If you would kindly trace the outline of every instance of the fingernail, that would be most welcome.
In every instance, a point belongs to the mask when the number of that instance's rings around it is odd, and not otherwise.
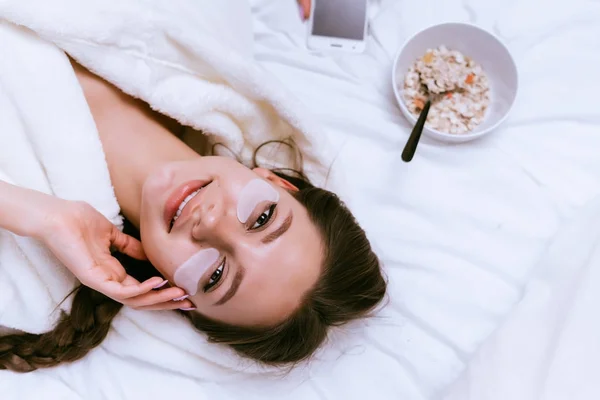
[[[299,9],[299,15],[301,20],[304,21],[305,19],[305,13],[303,8],[301,4],[298,5]]]
[[[157,289],[162,287],[168,283],[168,280],[164,280],[163,282],[153,288],[153,289]]]
[[[186,295],[176,298],[174,298],[173,301],[182,301],[188,298],[189,296],[190,295]]]
[[[185,311],[191,311],[196,310],[196,307],[191,307],[189,308],[180,308],[180,310]]]

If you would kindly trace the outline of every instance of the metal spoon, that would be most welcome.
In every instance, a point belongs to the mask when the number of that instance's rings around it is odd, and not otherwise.
[[[427,117],[431,104],[431,95],[425,104],[413,129],[406,144],[402,153],[402,160],[406,162],[410,162],[413,157],[420,139]]]

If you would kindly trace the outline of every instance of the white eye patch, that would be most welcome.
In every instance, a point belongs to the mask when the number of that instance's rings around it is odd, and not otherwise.
[[[196,294],[198,290],[198,285],[201,278],[207,270],[209,268],[214,265],[221,254],[215,249],[209,248],[207,249],[203,249],[196,253],[176,269],[174,276],[175,284],[186,291],[186,293],[192,296]]]
[[[253,179],[244,187],[240,193],[237,208],[237,214],[238,220],[242,223],[246,223],[254,210],[261,202],[269,202],[276,203],[279,199],[279,193],[268,183],[260,179]]]

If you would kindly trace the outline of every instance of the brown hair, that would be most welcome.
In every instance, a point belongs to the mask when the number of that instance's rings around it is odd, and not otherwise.
[[[323,269],[318,283],[305,297],[301,307],[286,320],[275,327],[255,328],[233,326],[206,318],[197,313],[183,313],[197,329],[206,333],[209,341],[230,346],[241,355],[271,365],[293,364],[309,358],[326,339],[328,328],[368,315],[384,297],[386,290],[386,282],[381,272],[379,260],[372,250],[365,233],[341,200],[334,193],[312,186],[304,177],[294,177],[278,172],[274,172],[299,188],[294,197],[305,206],[311,219],[321,233],[325,251]],[[7,369],[19,372],[26,372],[80,359],[102,342],[108,333],[112,321],[121,308],[121,304],[85,286],[79,286],[75,291],[70,315],[63,314],[54,330],[43,334],[16,334],[0,337],[0,369]],[[130,274],[141,281],[159,273],[144,262],[135,260],[121,254],[115,254]],[[130,232],[131,225],[127,223],[125,232],[137,236],[136,232]]]

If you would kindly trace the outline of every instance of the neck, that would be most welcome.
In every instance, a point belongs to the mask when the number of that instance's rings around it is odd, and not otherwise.
[[[194,159],[200,156],[174,135],[169,129],[175,131],[179,126],[176,122],[155,112],[144,102],[134,99],[73,61],[71,63],[89,106],[100,136],[110,176],[121,210],[127,219],[139,229],[140,225],[140,210],[142,202],[142,185],[153,171],[166,163]]]
[[[95,116],[111,179],[118,202],[125,217],[139,229],[142,188],[147,178],[154,170],[167,163],[192,159],[200,156],[168,130],[166,120],[151,110],[145,103],[126,97],[122,102],[116,104],[106,119],[99,118]]]
[[[125,217],[139,229],[142,187],[148,176],[156,169],[166,163],[199,158],[198,154],[186,145],[171,132],[176,130],[179,126],[176,122],[151,110],[148,105],[125,94],[120,90],[71,60],[75,73],[84,93],[97,127],[105,155],[111,179],[118,202]]]

